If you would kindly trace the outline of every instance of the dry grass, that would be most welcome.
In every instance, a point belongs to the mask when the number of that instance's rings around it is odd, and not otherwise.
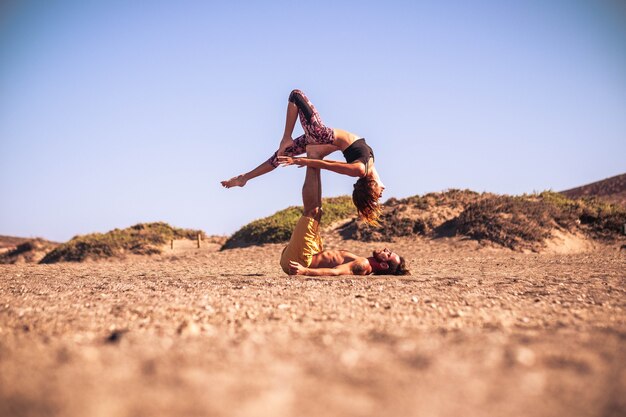
[[[434,193],[400,200],[392,199],[386,203],[380,227],[373,227],[355,222],[346,225],[341,232],[345,238],[367,241],[390,241],[396,238],[417,235],[435,238],[457,235],[517,250],[527,250],[540,251],[545,245],[545,241],[557,230],[582,234],[592,239],[612,241],[620,238],[623,226],[626,222],[626,209],[618,205],[609,204],[593,198],[572,200],[560,194],[548,191],[538,194],[517,196],[499,195],[485,193],[481,194],[470,191],[451,190],[443,193]]]

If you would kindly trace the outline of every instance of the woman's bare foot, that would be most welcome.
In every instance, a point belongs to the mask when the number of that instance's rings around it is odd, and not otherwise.
[[[285,154],[285,150],[289,147],[293,145],[294,141],[293,140],[290,136],[284,136],[281,140],[277,153],[278,156],[282,156]]]
[[[237,176],[225,181],[221,181],[221,184],[226,188],[237,187],[235,186],[241,187],[245,186],[248,180],[244,178],[244,175],[239,175]]]

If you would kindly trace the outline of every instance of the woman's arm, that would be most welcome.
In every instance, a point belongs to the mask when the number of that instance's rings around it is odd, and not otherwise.
[[[341,174],[356,177],[360,177],[365,175],[365,165],[361,162],[347,163],[336,161],[331,161],[301,157],[302,158],[295,158],[287,156],[281,156],[277,158],[281,165],[286,166],[294,164],[300,166],[305,166],[309,167],[329,170]]]

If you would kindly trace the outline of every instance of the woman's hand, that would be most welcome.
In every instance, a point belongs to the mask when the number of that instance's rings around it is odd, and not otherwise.
[[[290,135],[285,135],[281,140],[277,153],[278,156],[283,156],[285,152],[288,147],[293,146],[293,140]]]
[[[281,166],[297,165],[300,167],[307,166],[308,159],[306,158],[301,158],[286,156],[279,156],[278,155],[277,160]]]

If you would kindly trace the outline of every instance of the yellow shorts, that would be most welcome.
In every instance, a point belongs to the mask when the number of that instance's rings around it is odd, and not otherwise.
[[[319,223],[314,219],[303,215],[299,220],[293,232],[289,243],[282,252],[280,263],[282,268],[285,273],[289,273],[289,262],[293,261],[297,262],[306,267],[311,265],[313,255],[322,252],[323,245],[321,236],[319,234]]]

